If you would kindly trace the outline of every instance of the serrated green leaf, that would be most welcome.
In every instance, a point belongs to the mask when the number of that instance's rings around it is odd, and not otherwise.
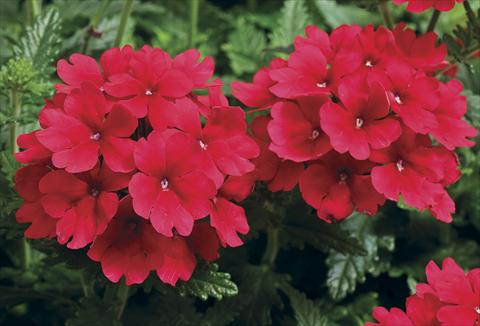
[[[118,326],[122,325],[115,314],[115,310],[116,306],[110,302],[106,302],[102,300],[99,297],[95,296],[81,299],[80,304],[76,312],[74,317],[66,321],[65,326],[83,326],[87,325],[96,326]]]
[[[341,224],[342,228],[351,232],[363,245],[368,255],[362,256],[340,253],[334,250],[331,251],[326,261],[328,267],[327,284],[331,297],[335,300],[341,300],[348,294],[354,291],[358,283],[364,283],[367,272],[377,276],[389,267],[389,259],[382,260],[380,255],[381,249],[390,252],[394,250],[394,239],[390,236],[379,236],[375,234],[372,226],[373,218],[355,213]]]
[[[285,286],[284,289],[289,298],[291,306],[294,312],[294,316],[298,326],[324,326],[329,325],[329,321],[325,314],[323,314],[321,310],[320,305],[311,300],[308,299],[305,294],[301,292],[290,286]]]
[[[220,300],[224,297],[235,296],[238,292],[237,285],[231,280],[230,274],[218,271],[218,265],[214,264],[211,264],[208,269],[197,270],[189,281],[181,284],[178,289],[181,295],[190,295],[195,296],[203,300],[207,300],[210,297]]]
[[[241,75],[244,73],[254,73],[263,64],[263,52],[266,46],[266,40],[265,35],[252,24],[249,23],[242,19],[237,21],[237,25],[234,31],[228,36],[228,42],[221,47],[226,53],[230,61],[230,66],[237,75]]]
[[[31,27],[27,27],[25,34],[14,48],[14,56],[30,59],[33,62],[34,66],[40,73],[47,73],[47,74],[53,70],[52,63],[57,57],[59,52],[59,47],[61,40],[60,36],[61,22],[59,14],[56,9],[50,9],[43,14],[37,17],[34,23]]]
[[[243,281],[239,290],[239,294],[235,299],[244,303],[240,313],[239,325],[260,325],[258,326],[269,325],[272,323],[271,311],[272,307],[283,308],[283,302],[278,292],[279,289],[284,287],[289,278],[285,275],[273,273],[267,266],[250,266],[244,267],[242,278]]]
[[[305,0],[286,0],[283,5],[275,27],[272,34],[270,35],[271,47],[287,47],[291,45],[295,37],[304,33],[305,27],[311,22],[311,18],[307,10]]]

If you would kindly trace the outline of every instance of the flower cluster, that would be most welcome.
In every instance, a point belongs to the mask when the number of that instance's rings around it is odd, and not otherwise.
[[[94,58],[74,53],[68,62],[60,59],[56,69],[63,83],[56,85],[56,94],[39,113],[40,129],[18,137],[18,145],[23,150],[16,154],[17,161],[27,164],[16,173],[16,187],[24,202],[16,214],[19,223],[31,223],[24,234],[29,238],[56,237],[57,241],[71,249],[89,247],[88,255],[92,260],[100,262],[105,276],[114,283],[124,276],[127,284],[142,283],[153,270],[162,281],[174,285],[178,279],[188,280],[196,265],[196,254],[208,262],[218,258],[219,245],[236,247],[243,243],[238,234],[247,234],[249,228],[243,208],[232,202],[242,189],[231,185],[224,192],[224,181],[230,176],[240,177],[254,170],[255,166],[250,160],[260,154],[255,141],[248,136],[244,113],[240,107],[230,107],[222,94],[220,81],[208,82],[213,75],[214,63],[209,56],[199,63],[199,51],[191,49],[172,58],[160,49],[146,46],[137,51],[127,46],[108,50],[100,57],[100,68]],[[197,95],[198,88],[208,90],[208,95]]]
[[[373,323],[367,322],[365,326],[386,325],[418,326],[429,325],[457,325],[472,326],[480,324],[480,268],[473,269],[466,274],[456,263],[452,258],[445,258],[441,269],[432,261],[429,262],[425,270],[428,283],[423,283],[417,284],[416,293],[406,300],[406,313],[400,309],[394,308],[388,310],[383,307],[379,307],[375,308],[372,315],[379,323]]]
[[[247,184],[253,180],[266,181],[271,191],[290,190],[298,183],[304,200],[317,210],[318,217],[327,221],[344,219],[355,210],[373,215],[386,199],[397,201],[403,200],[405,204],[420,210],[428,209],[439,220],[449,223],[455,210],[454,203],[445,189],[460,177],[457,158],[453,150],[457,147],[473,146],[473,142],[467,138],[476,136],[476,130],[463,119],[466,109],[466,98],[460,95],[463,86],[455,80],[444,83],[435,78],[435,73],[442,69],[447,52],[445,45],[436,46],[437,38],[433,32],[417,37],[413,31],[400,24],[392,31],[379,27],[340,26],[329,35],[315,26],[306,27],[306,37],[298,36],[294,43],[294,51],[287,60],[276,59],[256,73],[252,83],[236,82],[232,84],[233,94],[246,105],[261,110],[271,108],[269,114],[257,117],[252,124],[253,136],[261,148],[261,155],[253,161],[258,169],[236,182]]]
[[[453,9],[456,3],[461,3],[465,0],[393,0],[393,4],[400,5],[406,2],[408,3],[406,9],[408,11],[414,13],[419,13],[431,8],[440,11],[449,11]]]

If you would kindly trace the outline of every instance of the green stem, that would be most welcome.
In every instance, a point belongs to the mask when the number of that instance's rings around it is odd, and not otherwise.
[[[85,298],[91,297],[93,293],[92,288],[85,276],[85,271],[81,270],[83,271],[80,271],[80,282],[82,287],[83,293]]]
[[[467,16],[470,22],[474,27],[476,31],[477,37],[480,41],[480,26],[475,14],[473,10],[470,5],[468,0],[465,0],[463,3]]]
[[[129,16],[130,16],[133,4],[133,0],[125,0],[122,10],[121,15],[120,21],[118,29],[116,38],[114,43],[114,47],[118,47],[121,45],[124,35]]]
[[[11,91],[11,104],[13,112],[12,116],[13,120],[10,125],[10,149],[13,155],[14,154],[18,151],[17,143],[16,145],[17,131],[17,120],[19,116],[20,112],[21,104],[20,99],[20,95],[17,90],[13,89]]]
[[[120,300],[120,304],[117,315],[117,319],[120,320],[123,314],[123,312],[127,304],[129,295],[129,286],[128,286],[124,283],[120,283],[118,287],[118,290],[117,295]]]
[[[388,8],[387,1],[389,0],[380,0],[378,7],[378,8],[386,26],[387,26],[388,29],[393,29],[394,25],[393,26],[393,21],[389,10]]]
[[[438,21],[439,17],[441,13],[440,11],[436,10],[434,10],[430,20],[427,28],[427,32],[431,32],[434,31],[436,25]]]
[[[189,47],[192,48],[195,46],[197,34],[198,26],[198,22],[199,8],[200,0],[189,0],[190,14],[190,24],[189,43]]]
[[[267,243],[265,251],[262,259],[262,263],[267,265],[271,267],[273,266],[279,250],[279,229],[270,227],[267,231]]]
[[[106,286],[103,298],[103,301],[109,303],[107,302],[112,302],[115,296],[116,287],[115,284],[109,283]]]
[[[41,11],[41,0],[27,0],[26,3],[27,21],[28,25],[32,25],[34,21],[35,17],[39,15]]]
[[[86,36],[82,52],[85,53],[87,52],[90,40],[92,36],[92,32],[95,32],[102,19],[112,0],[103,0],[101,4],[99,6],[95,14],[92,18],[90,22],[90,25],[86,33]]]

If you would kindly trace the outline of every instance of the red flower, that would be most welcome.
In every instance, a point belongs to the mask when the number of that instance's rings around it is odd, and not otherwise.
[[[112,96],[126,99],[119,102],[131,111],[130,112],[138,118],[146,116],[148,112],[153,112],[161,107],[162,100],[166,97],[171,98],[181,98],[191,92],[194,86],[194,81],[185,72],[194,71],[198,67],[192,67],[185,63],[185,58],[178,59],[175,65],[169,55],[160,49],[144,46],[141,50],[133,54],[130,60],[130,69],[129,73],[117,74],[110,77],[108,82],[103,86],[107,93]]]
[[[81,88],[73,90],[65,101],[64,112],[57,109],[48,109],[43,111],[43,116],[48,122],[48,128],[36,132],[36,136],[39,142],[49,150],[53,152],[52,161],[57,168],[65,168],[66,172],[74,173],[87,171],[91,169],[97,164],[99,152],[102,155],[107,165],[116,172],[131,172],[134,168],[132,152],[135,142],[128,138],[137,127],[137,120],[122,106],[115,105],[109,113],[106,112],[106,103],[102,93],[89,84],[83,84]]]
[[[74,176],[62,170],[51,171],[40,180],[39,189],[42,194],[41,203],[47,214],[57,219],[56,230],[58,243],[64,244],[68,242],[67,247],[73,249],[82,248],[94,240],[96,236],[104,232],[109,222],[116,213],[118,205],[118,196],[115,192],[126,187],[130,178],[130,174],[113,173],[105,164],[88,172]]]
[[[203,130],[197,106],[190,99],[181,99],[171,103],[166,104],[150,119],[155,129],[162,130],[168,126],[177,128],[190,134],[202,150],[199,154],[203,172],[216,183],[217,189],[222,185],[225,175],[241,176],[253,170],[255,165],[249,160],[259,155],[258,145],[247,135],[247,128],[244,111],[238,107],[218,106],[210,108],[209,116]]]
[[[465,97],[459,95],[462,90],[462,85],[457,80],[452,80],[444,84],[440,84],[438,91],[440,102],[434,112],[437,122],[437,127],[431,131],[432,136],[440,143],[450,150],[454,150],[457,147],[470,147],[474,145],[473,141],[467,139],[467,137],[475,137],[477,134],[477,130],[462,119],[466,112],[467,105]]]
[[[408,1],[408,4],[406,10],[410,12],[417,13],[422,12],[430,8],[434,8],[435,10],[444,11],[450,11],[454,7],[456,2],[461,3],[465,0],[392,0],[396,5],[400,5]]]
[[[370,176],[367,175],[375,164],[367,161],[358,161],[353,159],[347,155],[342,155],[332,152],[311,165],[304,171],[300,177],[300,190],[305,201],[317,210],[318,217],[328,222],[332,219],[338,220],[342,220],[349,216],[355,209],[361,212],[365,212],[371,215],[375,214],[379,205],[383,205],[385,198],[376,192],[371,183]]]
[[[278,68],[270,70],[270,78],[278,83],[270,87],[270,91],[275,95],[282,98],[291,99],[295,99],[302,96],[323,95],[328,94],[335,90],[343,68],[338,64],[333,63],[330,69],[327,68],[327,61],[321,50],[316,47],[309,45],[305,45],[290,55],[288,62],[288,67],[282,68]]]
[[[437,128],[438,124],[433,112],[438,105],[439,101],[436,91],[439,83],[435,78],[425,77],[418,77],[415,71],[408,65],[400,62],[390,61],[386,69],[386,74],[389,80],[383,82],[383,86],[389,91],[390,101],[393,110],[402,120],[407,126],[418,133],[425,134]]]
[[[25,231],[25,237],[35,239],[47,237],[51,238],[55,236],[56,232],[55,230],[56,220],[47,214],[45,212],[41,204],[42,194],[39,190],[39,183],[41,178],[51,170],[43,165],[31,165],[18,169],[15,176],[15,181],[16,189],[19,194],[24,200],[24,202],[16,212],[16,219],[18,223],[31,223]]]
[[[270,71],[274,69],[283,68],[287,66],[287,62],[282,59],[273,59],[268,68],[262,68],[253,76],[253,83],[249,83],[234,81],[231,86],[233,95],[244,104],[250,107],[268,108],[274,105],[279,99],[279,98],[270,91],[270,87],[274,86],[276,83],[270,76]]]
[[[150,220],[156,231],[171,238],[173,227],[181,235],[188,236],[192,231],[194,220],[207,216],[211,210],[211,204],[210,199],[214,197],[216,190],[214,183],[199,169],[200,146],[191,137],[184,133],[166,131],[162,133],[153,130],[145,141],[144,137],[137,143],[134,153],[135,164],[140,171],[133,176],[129,186],[129,191],[133,199],[133,207],[138,215]]]
[[[117,214],[103,234],[97,237],[87,254],[91,259],[101,262],[103,273],[111,282],[117,282],[124,274],[127,285],[142,283],[148,276],[151,270],[156,270],[161,280],[174,286],[178,279],[188,280],[194,270],[196,263],[193,252],[197,252],[205,259],[210,261],[218,258],[218,239],[213,229],[206,223],[197,223],[191,236],[186,240],[180,237],[168,238],[156,232],[149,222],[135,214],[132,207],[132,200],[130,196],[125,196],[120,202]]]
[[[429,262],[425,270],[428,282],[437,295],[439,300],[445,304],[437,311],[437,319],[444,325],[476,325],[480,320],[480,268],[474,269],[467,274],[458,266],[452,258],[446,258],[443,262],[441,270],[433,261]]]
[[[417,37],[415,31],[409,28],[406,28],[406,23],[399,23],[393,31],[396,43],[396,49],[390,54],[409,64],[414,68],[429,72],[443,69],[442,66],[447,55],[447,48],[445,44],[440,44],[437,48],[437,35],[432,31]]]
[[[343,105],[336,104],[330,101],[325,104],[320,111],[321,122],[322,130],[330,137],[330,141],[334,149],[341,153],[349,152],[355,158],[359,160],[367,159],[370,155],[370,148],[378,149],[387,147],[399,137],[401,133],[400,123],[394,117],[386,117],[389,113],[389,103],[384,88],[377,83],[367,89],[361,86],[360,79],[353,82],[346,82],[340,85],[338,93]]]
[[[372,315],[379,323],[366,322],[365,326],[415,326],[405,313],[401,310],[397,308],[391,308],[390,311],[383,307],[376,307],[372,313]]]
[[[442,221],[451,222],[451,216],[449,212],[443,212],[437,211],[442,207],[452,212],[450,199],[447,206],[442,200],[438,206],[439,196],[446,196],[445,200],[448,200],[448,194],[444,191],[441,183],[445,180],[454,181],[458,176],[458,170],[445,168],[456,166],[456,158],[440,147],[432,147],[428,138],[421,136],[416,136],[412,131],[405,127],[401,138],[388,149],[372,152],[370,159],[376,162],[386,164],[382,166],[377,166],[372,169],[371,175],[374,188],[388,199],[398,201],[401,194],[406,204],[421,210],[434,205],[437,216],[443,216]]]
[[[59,60],[57,64],[57,70],[58,76],[68,85],[62,84],[55,85],[56,89],[62,93],[69,93],[76,88],[80,88],[82,83],[87,82],[91,83],[98,89],[103,91],[103,87],[106,80],[113,75],[127,72],[129,67],[129,61],[133,53],[131,46],[127,45],[121,49],[117,48],[110,49],[104,52],[100,59],[100,62],[103,72],[101,72],[95,59],[86,55],[75,53],[70,56],[71,65],[65,60]]]
[[[324,134],[320,128],[320,108],[328,99],[324,97],[299,99],[298,104],[291,102],[282,102],[275,104],[271,111],[272,119],[268,125],[268,132],[272,141],[269,148],[281,158],[299,162],[316,159],[320,157],[332,149],[328,137]]]

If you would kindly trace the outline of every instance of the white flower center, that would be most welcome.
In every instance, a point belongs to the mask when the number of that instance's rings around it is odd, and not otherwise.
[[[209,145],[205,144],[202,140],[199,140],[199,144],[200,146],[203,150],[207,150],[208,146]]]
[[[340,173],[339,176],[340,182],[343,183],[348,179],[348,175],[345,173]]]
[[[97,197],[98,196],[100,192],[98,188],[94,187],[93,186],[90,190],[90,192],[93,197]]]
[[[314,129],[312,132],[311,139],[315,140],[316,139],[319,137],[320,133],[317,129]]]
[[[319,88],[326,88],[327,86],[327,82],[321,82],[323,83],[318,83],[315,85]]]
[[[395,95],[394,98],[395,102],[398,104],[403,104],[403,102],[400,97],[399,95]]]
[[[476,307],[475,308],[476,313],[480,315],[480,306],[478,306]]]
[[[99,132],[97,132],[93,134],[90,136],[90,139],[97,141],[101,138],[101,136]]]
[[[167,179],[165,178],[163,178],[160,183],[161,185],[162,190],[165,191],[168,189],[169,183]]]
[[[369,67],[373,67],[373,65],[372,61],[368,60],[365,62],[365,66]]]
[[[154,95],[153,94],[151,90],[147,89],[145,92],[145,95],[148,96]]]
[[[102,92],[105,92],[105,90],[103,86],[100,86],[99,90]]]
[[[399,172],[400,170],[400,172],[403,171],[405,169],[403,160],[400,160],[396,162],[396,166]]]
[[[364,122],[365,121],[361,118],[357,118],[356,121],[356,127],[357,129],[361,128]]]

